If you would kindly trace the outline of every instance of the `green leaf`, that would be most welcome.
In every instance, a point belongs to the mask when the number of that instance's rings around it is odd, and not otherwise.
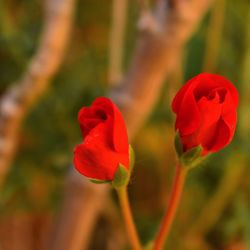
[[[112,182],[112,184],[114,188],[120,188],[124,186],[127,186],[130,179],[130,172],[121,164],[119,164],[114,176],[114,178]]]

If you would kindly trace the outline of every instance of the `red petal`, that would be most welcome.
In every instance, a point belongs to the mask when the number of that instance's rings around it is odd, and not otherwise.
[[[114,150],[115,150],[120,153],[128,153],[128,139],[126,127],[124,120],[121,113],[115,104],[109,99],[104,97],[99,97],[101,98],[96,99],[96,101],[92,104],[99,107],[100,106],[109,112],[112,117],[113,120],[112,125],[112,129],[110,126],[110,133],[113,129],[112,140],[113,146]]]
[[[108,117],[113,120],[113,114],[112,103],[109,99],[104,97],[100,97],[95,100],[90,107],[85,107],[81,108],[78,114],[78,119],[83,136],[85,138],[91,131],[93,129],[100,123],[105,122],[108,118]],[[112,130],[112,126],[113,122],[112,121],[110,128],[110,130]]]
[[[113,105],[114,116],[113,131],[113,142],[115,150],[120,153],[127,153],[128,155],[128,148],[129,148],[127,131],[125,123],[121,113],[115,105]]]
[[[214,80],[218,85],[221,84],[228,90],[232,98],[232,100],[235,106],[235,109],[238,105],[239,100],[238,92],[234,85],[228,80],[224,77],[218,75],[217,74],[215,78],[214,76]]]
[[[237,90],[233,84],[230,81],[223,77],[219,75],[206,73],[202,73],[192,79],[194,80],[195,78],[198,83],[194,84],[196,85],[195,90],[194,89],[196,99],[198,100],[203,96],[207,96],[211,90],[218,88],[224,88],[229,91],[233,99],[234,104],[236,108],[238,104],[238,94]]]
[[[101,143],[102,142],[93,142],[93,141],[89,144],[84,143],[77,146],[74,152],[74,164],[77,170],[82,174],[89,178],[92,178],[100,180],[112,180],[113,178],[119,163],[123,164],[124,166],[128,168],[129,164],[128,154],[120,154],[115,152]]]
[[[219,97],[218,93],[216,93],[214,99],[210,100],[205,97],[203,97],[199,100],[197,104],[199,108],[201,116],[201,124],[199,134],[201,135],[198,137],[202,137],[203,134],[208,132],[206,131],[214,124],[218,122],[221,116],[222,112],[222,106],[219,102]]]
[[[229,144],[232,139],[232,137],[230,134],[230,130],[223,120],[221,119],[220,119],[217,124],[215,124],[213,128],[210,129],[214,131],[214,134],[209,138],[207,138],[207,140],[206,145],[203,145],[206,150],[215,152],[223,148],[227,145]]]
[[[113,150],[112,132],[113,126],[113,118],[109,116],[108,116],[107,120],[103,121],[105,122],[100,123],[90,131],[84,140],[84,144],[88,145],[89,144],[94,144],[92,143],[98,144],[100,143],[111,149],[109,150]]]
[[[84,137],[84,141],[81,145],[77,146],[74,152],[74,163],[77,170],[84,175],[90,178],[93,178],[101,180],[112,180],[119,163],[123,164],[125,167],[129,168],[128,141],[126,127],[124,121],[120,112],[110,99],[104,97],[100,97],[95,100],[90,108],[82,108],[79,113],[78,118]]]
[[[96,163],[92,158],[93,158],[93,154],[86,150],[83,144],[81,144],[76,147],[74,151],[74,165],[77,170],[86,177],[101,180],[111,180],[112,178],[109,173],[109,169],[104,168],[99,166],[99,163],[97,166]]]
[[[217,88],[223,88],[227,89],[230,93],[233,99],[233,101],[236,107],[237,107],[238,103],[238,94],[237,90],[233,84],[228,80],[226,78],[219,75],[206,73],[202,73],[198,75],[189,80],[178,92],[175,97],[172,103],[172,108],[175,113],[178,113],[181,105],[183,101],[184,96],[187,91],[190,91],[189,88],[193,88],[192,89],[195,93],[195,97],[196,97],[198,101],[202,96],[206,96],[212,89]]]
[[[199,145],[203,145],[203,147],[207,140],[206,138],[211,138],[209,137],[213,136],[214,132],[211,128],[212,127],[217,123],[221,116],[222,105],[219,102],[219,97],[217,93],[216,94],[214,98],[215,99],[210,100],[205,97],[202,97],[197,104],[197,105],[199,109],[201,120],[200,126],[194,132],[194,133],[186,135],[187,136],[182,136],[182,142],[184,146],[185,151]]]
[[[184,152],[190,149],[199,145],[199,143],[197,139],[197,133],[193,133],[195,134],[191,134],[186,136],[181,137],[182,145],[183,143],[183,148]]]
[[[236,108],[233,102],[232,97],[230,94],[231,93],[227,93],[225,97],[225,99],[222,105],[222,118],[229,128],[232,135],[233,136],[236,126],[237,121],[237,117]]]
[[[89,107],[85,107],[81,108],[78,114],[78,119],[83,137],[87,136],[90,131],[96,126],[100,123],[104,122],[106,120],[107,116],[105,110],[104,110],[100,108],[98,109],[93,105]]]
[[[198,144],[201,144],[205,149],[209,149],[210,147],[211,142],[211,138],[214,138],[214,133],[215,135],[216,131],[217,124],[220,119],[222,111],[222,106],[219,102],[220,98],[217,92],[213,100],[209,100],[207,99],[208,98],[202,97],[198,103],[198,104],[202,117],[201,127],[200,128],[197,137]]]
[[[90,131],[94,128],[100,123],[104,122],[103,120],[96,118],[82,118],[81,121],[80,126],[83,137],[84,138],[88,135]]]
[[[104,97],[98,97],[100,98],[96,98],[92,105],[95,107],[98,107],[104,110],[105,110],[106,113],[112,115],[113,113],[113,105],[112,101],[108,98]]]
[[[184,135],[192,134],[200,125],[201,119],[199,110],[193,94],[192,91],[188,91],[185,95],[181,106],[177,115],[176,123],[175,126],[179,131],[181,136],[186,136]]]
[[[181,105],[183,102],[184,96],[192,83],[193,83],[193,79],[190,80],[184,85],[182,87],[177,93],[174,98],[172,102],[172,110],[176,113],[178,113],[180,109]]]

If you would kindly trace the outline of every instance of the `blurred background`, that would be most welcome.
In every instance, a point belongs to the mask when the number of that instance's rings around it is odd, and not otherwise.
[[[0,207],[0,250],[115,250],[130,249],[126,236],[115,194],[104,185],[92,185],[72,169],[73,148],[82,140],[76,116],[83,105],[90,105],[94,98],[103,95],[110,96],[120,107],[127,122],[130,138],[136,152],[136,164],[129,190],[134,216],[142,242],[146,244],[155,234],[167,203],[174,173],[176,159],[173,147],[174,127],[174,117],[169,106],[175,93],[186,80],[204,71],[224,75],[235,84],[240,93],[239,122],[234,140],[228,147],[213,155],[204,163],[190,173],[179,210],[165,249],[182,250],[250,250],[250,244],[250,96],[250,2],[246,0],[186,1],[171,1],[163,0],[153,1],[101,0],[97,1],[49,0],[0,0]]]

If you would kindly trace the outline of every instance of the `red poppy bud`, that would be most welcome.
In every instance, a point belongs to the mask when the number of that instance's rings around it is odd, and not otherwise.
[[[83,107],[78,114],[78,118],[83,138],[83,142],[74,149],[74,164],[76,169],[82,174],[89,178],[104,181],[112,181],[120,163],[124,167],[129,170],[129,149],[128,138],[125,124],[122,115],[114,103],[109,98],[101,97],[95,100],[90,107]]]
[[[176,95],[172,103],[172,108],[176,115],[175,129],[178,130],[184,152],[200,145],[203,149],[202,155],[205,155],[210,152],[215,152],[223,148],[231,142],[236,128],[237,116],[236,109],[238,105],[238,92],[232,83],[223,77],[215,74],[202,73],[188,81],[179,91]]]

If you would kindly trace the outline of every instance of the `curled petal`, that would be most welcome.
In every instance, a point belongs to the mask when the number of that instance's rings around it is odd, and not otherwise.
[[[188,94],[188,92],[184,97],[181,107],[177,116],[175,127],[180,131],[181,136],[187,135],[192,133],[196,131],[199,126],[200,126],[201,118],[199,110],[195,101],[195,99],[192,93]]]
[[[107,148],[108,148],[111,150],[113,150],[112,134],[113,120],[111,117],[107,117],[109,118],[104,122],[100,123],[94,128],[93,128],[85,138],[83,142],[86,145],[96,145],[101,144]]]
[[[87,136],[91,130],[97,126],[100,123],[104,122],[107,118],[106,112],[102,109],[97,109],[96,107],[91,106],[91,107],[82,107],[78,114],[78,119],[83,137]]]
[[[129,147],[128,146],[128,139],[126,126],[122,116],[120,112],[116,106],[113,106],[114,117],[113,126],[113,142],[114,148],[117,152],[121,153],[125,153],[128,154]]]
[[[223,120],[227,125],[230,130],[232,135],[233,135],[236,127],[237,120],[237,116],[236,109],[233,102],[232,101],[232,97],[230,93],[227,93],[225,97],[224,103],[222,105],[222,118]]]
[[[198,140],[201,141],[203,140],[203,136],[211,133],[211,126],[212,126],[218,122],[221,116],[222,112],[222,106],[219,102],[219,97],[217,93],[214,98],[215,99],[210,100],[205,97],[202,97],[199,101],[197,105],[198,105],[201,116],[201,120],[202,120],[200,127],[197,132],[198,134]]]
[[[204,147],[207,151],[211,151],[215,152],[221,149],[227,145],[229,144],[232,139],[232,137],[230,131],[230,130],[226,124],[221,118],[216,125],[215,123],[213,127],[210,129],[214,131],[213,135],[211,132],[210,137],[209,139],[207,135],[207,137],[205,141],[204,142]]]
[[[213,74],[205,73],[203,73],[198,75],[195,83],[194,90],[195,95],[197,100],[198,100],[203,96],[207,96],[210,92],[210,91],[214,89],[218,89],[218,88],[227,90],[231,94],[233,102],[236,108],[238,104],[238,94],[237,90],[231,82],[222,76]]]
[[[201,123],[199,127],[194,133],[186,135],[187,136],[182,136],[182,142],[184,146],[184,150],[190,149],[197,146],[197,145],[201,145],[206,148],[209,140],[210,142],[210,138],[214,138],[215,129],[216,125],[220,119],[222,110],[222,106],[219,102],[219,98],[218,94],[215,96],[213,100],[210,100],[205,97],[201,98],[197,104],[199,111],[201,115]]]
[[[93,106],[98,107],[100,107],[106,111],[110,116],[109,115],[111,121],[109,134],[112,138],[113,149],[118,152],[121,153],[128,153],[128,140],[126,127],[121,113],[118,109],[110,99],[103,97],[99,97],[93,104]],[[113,131],[113,134],[111,134],[111,131]]]
[[[94,107],[95,107],[105,110],[106,113],[112,116],[113,114],[113,105],[114,105],[110,99],[105,97],[100,97],[96,99],[95,100],[92,105]]]
[[[85,107],[81,109],[78,115],[78,118],[83,136],[83,142],[75,148],[74,155],[74,164],[77,170],[82,174],[90,178],[107,181],[112,180],[119,164],[122,164],[125,168],[129,169],[129,153],[128,151],[129,147],[126,128],[121,113],[109,98],[101,97],[95,100],[90,107]]]
[[[88,135],[91,130],[93,129],[99,124],[105,121],[101,120],[103,119],[95,118],[82,118],[80,126],[83,137],[84,138]]]
[[[112,180],[113,177],[119,163],[123,164],[125,167],[129,168],[129,158],[128,154],[119,154],[113,150],[112,132],[113,124],[113,117],[109,117],[105,122],[99,124],[93,129],[90,132],[85,138],[83,143],[76,147],[74,154],[74,163],[77,170],[81,173],[88,177],[103,180]]]
[[[223,77],[215,74],[202,73],[188,81],[180,90],[176,95],[172,103],[172,108],[177,116],[175,126],[179,131],[184,151],[188,150],[199,145],[203,146],[204,150],[203,155],[210,151],[216,151],[224,147],[231,141],[235,131],[237,119],[236,109],[238,104],[238,93],[236,89],[230,81]]]
[[[74,164],[77,170],[82,174],[89,178],[97,179],[102,180],[112,180],[119,164],[120,163],[127,167],[129,163],[128,155],[124,154],[120,154],[116,153],[112,150],[111,150],[104,145],[100,143],[96,143],[86,144],[84,143],[79,145],[75,148],[74,155]]]
[[[176,113],[178,113],[183,102],[184,96],[188,90],[192,83],[192,79],[188,81],[178,92],[174,98],[172,104],[172,110]]]

